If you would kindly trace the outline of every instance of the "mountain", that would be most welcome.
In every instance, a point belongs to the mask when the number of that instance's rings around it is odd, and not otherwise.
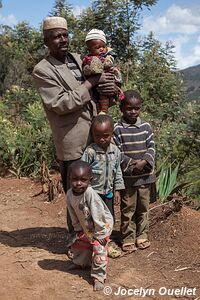
[[[180,72],[183,76],[183,78],[185,85],[186,95],[189,100],[199,100],[200,102],[200,65],[196,65],[196,66],[189,67],[180,71]]]

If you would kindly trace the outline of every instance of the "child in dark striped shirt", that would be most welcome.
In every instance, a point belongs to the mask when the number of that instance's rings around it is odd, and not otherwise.
[[[152,129],[150,124],[140,119],[139,115],[142,103],[141,97],[139,93],[133,90],[125,91],[125,99],[121,102],[120,107],[122,113],[122,117],[115,126],[114,131],[114,140],[121,152],[121,166],[125,185],[125,189],[122,193],[121,206],[121,225],[122,247],[122,251],[133,252],[138,248],[141,249],[145,249],[150,246],[150,242],[148,238],[149,225],[148,216],[150,196],[150,185],[155,182],[154,166],[155,152],[155,147]]]

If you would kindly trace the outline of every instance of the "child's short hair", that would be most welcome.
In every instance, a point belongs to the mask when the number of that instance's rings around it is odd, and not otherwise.
[[[114,124],[113,120],[111,116],[102,114],[103,115],[99,115],[94,118],[92,122],[91,129],[91,131],[96,124],[109,123],[111,126],[113,130],[114,128]]]
[[[135,90],[128,90],[124,92],[124,96],[125,96],[123,100],[120,103],[120,110],[122,110],[122,109],[127,103],[130,98],[131,100],[131,98],[140,100],[141,103],[142,101],[142,99],[140,93]]]
[[[88,162],[86,162],[81,160],[77,160],[75,161],[70,165],[69,170],[69,172],[70,176],[74,169],[84,168],[83,169],[88,172],[88,175],[92,176],[92,169]]]

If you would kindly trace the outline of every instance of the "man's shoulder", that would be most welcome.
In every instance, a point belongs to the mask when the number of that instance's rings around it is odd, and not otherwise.
[[[39,63],[35,65],[33,72],[33,73],[37,71],[38,70],[46,69],[46,68],[51,66],[51,65],[47,59],[45,58],[43,58]]]

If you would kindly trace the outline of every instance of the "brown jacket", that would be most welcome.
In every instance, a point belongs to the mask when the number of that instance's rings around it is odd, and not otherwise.
[[[54,142],[58,159],[66,161],[80,158],[89,141],[88,139],[91,122],[93,115],[96,115],[96,108],[95,104],[92,100],[89,91],[77,81],[66,65],[49,55],[48,57],[40,61],[35,67],[32,74],[34,83],[39,92],[42,99],[44,108],[52,130]],[[78,65],[81,69],[81,62],[80,57],[76,54],[72,54]]]

